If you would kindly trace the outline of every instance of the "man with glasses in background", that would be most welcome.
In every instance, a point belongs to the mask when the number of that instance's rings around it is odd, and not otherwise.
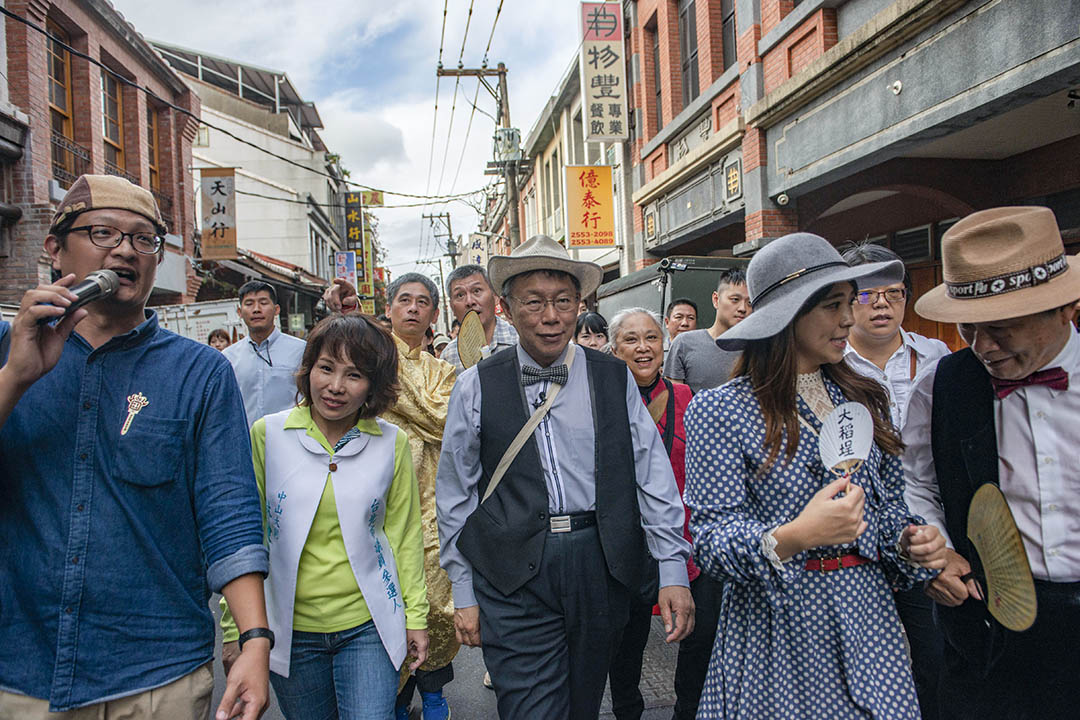
[[[846,361],[853,370],[880,383],[888,392],[893,423],[898,430],[903,428],[915,376],[951,352],[942,341],[906,331],[901,326],[911,292],[911,278],[906,272],[902,283],[860,290],[853,306],[854,323],[849,332]],[[912,668],[923,720],[935,720],[939,717],[938,690],[943,661],[943,640],[934,623],[931,600],[920,586],[909,590],[893,593],[897,608],[906,631],[912,655]],[[899,261],[899,256],[883,246],[868,243],[853,246],[842,255],[851,266],[878,262]]]
[[[84,175],[75,181],[60,204],[44,244],[59,280],[28,290],[12,323],[0,322],[0,345],[10,348],[0,369],[0,498],[0,720],[30,720],[77,715],[81,717],[149,717],[190,718],[210,716],[214,630],[208,603],[211,591],[224,593],[238,622],[243,648],[230,672],[218,713],[233,715],[235,701],[243,701],[243,720],[255,720],[267,703],[271,633],[267,626],[262,583],[268,567],[260,510],[240,395],[231,369],[218,351],[160,328],[155,313],[146,307],[164,251],[164,224],[152,194],[119,177]],[[65,315],[75,296],[69,288],[92,272],[109,269],[120,279],[115,293]]]
[[[248,331],[248,336],[225,349],[223,353],[232,365],[242,394],[249,428],[263,416],[293,407],[296,403],[297,388],[294,376],[300,366],[306,343],[300,339],[281,332],[274,323],[280,312],[275,289],[266,282],[252,280],[240,287],[238,312]]]

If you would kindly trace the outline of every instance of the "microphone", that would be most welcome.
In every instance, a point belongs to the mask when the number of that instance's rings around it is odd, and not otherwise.
[[[119,286],[119,278],[113,270],[101,269],[88,274],[84,280],[68,289],[77,297],[65,310],[62,316],[51,318],[43,318],[39,324],[60,320],[86,304],[109,297],[115,293]]]
[[[539,409],[543,404],[546,400],[546,394],[543,390],[539,394],[538,398],[534,401],[533,405],[534,409]]]

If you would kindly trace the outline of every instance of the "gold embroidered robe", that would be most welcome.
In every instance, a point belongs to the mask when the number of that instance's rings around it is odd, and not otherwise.
[[[407,432],[419,489],[424,542],[424,564],[429,604],[428,627],[429,640],[428,657],[421,670],[435,670],[449,665],[461,646],[456,638],[453,622],[454,610],[450,580],[440,564],[438,525],[436,513],[435,480],[450,396],[456,377],[455,368],[419,348],[412,350],[397,335],[392,335],[399,352],[399,398],[392,408],[383,413],[382,417]],[[403,677],[408,674],[407,666],[402,668]]]

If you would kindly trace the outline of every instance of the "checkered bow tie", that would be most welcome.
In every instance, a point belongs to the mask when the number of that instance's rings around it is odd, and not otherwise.
[[[552,366],[544,368],[539,368],[527,365],[522,365],[521,369],[522,375],[522,385],[526,386],[547,380],[559,385],[565,386],[568,380],[568,367],[563,363],[562,365]]]

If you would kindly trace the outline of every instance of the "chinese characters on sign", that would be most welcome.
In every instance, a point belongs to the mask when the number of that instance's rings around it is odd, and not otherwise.
[[[237,258],[236,245],[235,182],[234,168],[201,168],[200,172],[202,217],[201,248],[201,258],[211,260]]]
[[[365,190],[360,192],[361,198],[361,204],[365,207],[382,207],[384,203],[383,191],[379,190]]]
[[[569,247],[610,247],[616,244],[614,228],[614,208],[611,166],[566,166],[567,212],[566,224]]]
[[[338,251],[334,253],[335,259],[335,278],[343,278],[354,287],[358,285],[356,253],[350,250],[348,251]]]
[[[622,11],[620,3],[586,2],[581,4],[581,16],[583,39],[580,61],[581,85],[583,96],[583,122],[586,142],[609,141],[620,141],[628,139],[627,115],[627,92]]]
[[[346,248],[354,252],[357,293],[360,299],[360,306],[362,311],[369,314],[374,314],[373,257],[371,234],[366,222],[363,199],[369,192],[347,192],[345,196],[346,230]],[[380,191],[378,201],[382,200]]]
[[[476,234],[469,235],[469,242],[466,254],[465,263],[479,265],[482,267],[487,267],[488,258],[487,239],[484,235]]]

